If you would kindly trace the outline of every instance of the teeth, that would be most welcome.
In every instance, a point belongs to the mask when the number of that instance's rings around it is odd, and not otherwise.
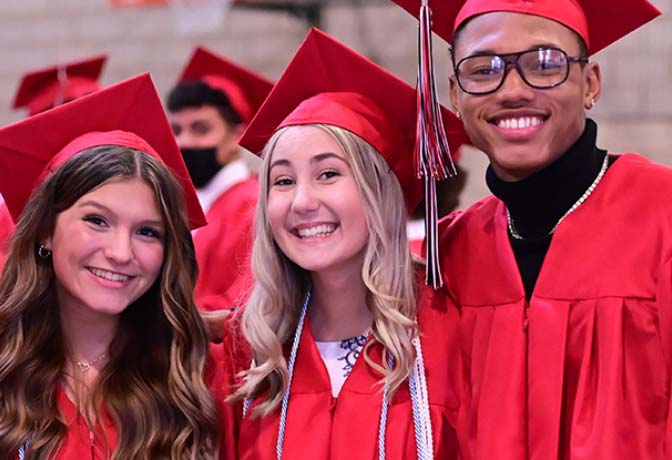
[[[89,271],[96,276],[110,281],[117,282],[123,282],[127,281],[130,277],[128,275],[124,275],[111,272],[102,270],[95,268],[89,268]]]
[[[505,129],[519,129],[528,128],[532,126],[538,126],[543,123],[543,119],[540,117],[520,117],[518,118],[513,118],[499,119],[497,123],[498,127]]]
[[[321,237],[325,236],[334,232],[337,226],[333,224],[324,224],[309,228],[298,229],[298,233],[301,238],[312,237]]]

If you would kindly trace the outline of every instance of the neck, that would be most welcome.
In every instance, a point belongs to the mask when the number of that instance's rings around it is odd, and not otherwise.
[[[487,171],[486,180],[491,192],[505,203],[514,221],[518,232],[526,238],[537,238],[547,235],[560,219],[584,193],[599,174],[606,152],[596,147],[597,125],[591,120],[587,120],[584,132],[570,149],[554,162],[535,174],[516,182],[508,182],[498,177],[490,166]]]
[[[71,359],[75,362],[88,362],[107,352],[117,330],[119,319],[118,315],[112,315],[96,312],[86,307],[60,307],[61,325],[66,344],[71,354]],[[96,363],[97,367],[103,363]]]
[[[372,315],[366,303],[367,295],[367,289],[363,282],[361,274],[361,266],[358,270],[347,273],[334,274],[312,273],[313,291],[309,314],[312,331],[315,339],[319,341],[338,341],[360,335],[369,329],[372,323]]]

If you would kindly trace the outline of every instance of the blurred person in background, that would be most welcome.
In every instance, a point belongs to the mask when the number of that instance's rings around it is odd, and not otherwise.
[[[257,174],[243,157],[248,154],[238,146],[238,139],[272,87],[272,83],[250,71],[202,47],[197,47],[177,83],[168,96],[167,105],[172,128],[209,223],[195,233],[194,238],[200,271],[196,292],[197,303],[202,310],[215,310],[228,309],[243,302],[252,283],[249,265],[251,246],[253,216],[258,194]]]

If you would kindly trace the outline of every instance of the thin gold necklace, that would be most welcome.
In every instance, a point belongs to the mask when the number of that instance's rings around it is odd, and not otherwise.
[[[84,373],[88,371],[95,363],[99,362],[108,357],[107,352],[102,352],[94,358],[88,361],[77,361],[75,363],[81,372]]]

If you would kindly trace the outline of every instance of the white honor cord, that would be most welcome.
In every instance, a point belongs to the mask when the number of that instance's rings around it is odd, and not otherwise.
[[[411,395],[415,435],[418,452],[418,460],[433,460],[433,445],[431,421],[429,412],[428,393],[422,350],[419,337],[412,341],[417,353],[416,361],[409,380],[409,390]],[[295,363],[308,305],[310,300],[311,293],[309,288],[304,301],[295,333],[288,364],[288,385],[282,399],[278,436],[276,447],[277,460],[282,460],[283,447],[289,398]],[[388,408],[387,397],[389,385],[384,386],[378,437],[379,460],[386,460],[385,443]],[[245,417],[252,403],[252,399],[245,399],[243,406],[243,417]],[[388,356],[388,368],[392,369],[394,361],[392,355]]]
[[[387,381],[384,386],[383,395],[379,425],[378,442],[378,456],[379,460],[385,460],[386,456],[386,430],[388,410],[389,406],[387,400],[389,385]],[[393,356],[389,353],[388,358],[388,369],[392,370],[394,362]]]
[[[27,450],[29,446],[30,442],[30,438],[19,448],[18,453],[18,460],[25,460],[27,454]]]
[[[422,349],[419,336],[413,339],[413,344],[416,351],[416,359],[409,382],[409,387],[413,405],[413,411],[414,423],[418,453],[418,460],[429,460],[433,459],[433,441],[431,419],[429,408],[428,391]]]

